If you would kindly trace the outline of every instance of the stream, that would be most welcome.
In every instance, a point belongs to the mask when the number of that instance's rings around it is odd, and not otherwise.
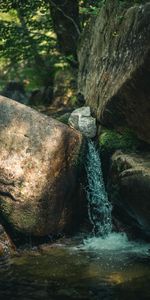
[[[129,241],[125,233],[117,233],[112,231],[111,206],[108,200],[103,181],[99,153],[97,152],[93,143],[89,141],[88,145],[86,169],[88,182],[87,193],[89,212],[89,218],[93,226],[91,234],[87,237],[80,235],[68,240],[62,239],[52,245],[45,245],[16,253],[12,258],[4,257],[0,264],[0,300],[41,300],[70,300],[91,300],[150,300],[150,290],[149,286],[150,280],[150,244],[138,241]]]
[[[17,255],[6,261],[1,264],[0,273],[0,300],[15,300],[19,299],[24,300],[54,300],[58,299],[63,300],[72,299],[101,300],[146,300],[150,299],[150,290],[149,286],[150,280],[150,257],[148,249],[148,245],[141,245],[139,244],[126,247],[118,250],[104,249],[95,250],[87,248],[82,249],[82,246],[75,240],[66,245],[60,243],[50,247],[45,247],[45,249],[38,251],[33,250],[23,254]]]

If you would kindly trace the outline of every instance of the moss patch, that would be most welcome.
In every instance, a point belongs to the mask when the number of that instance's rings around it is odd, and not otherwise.
[[[135,134],[129,129],[124,129],[123,133],[121,134],[115,131],[116,130],[111,130],[105,129],[102,133],[99,138],[99,143],[101,147],[102,150],[105,150],[111,153],[115,152],[116,150],[133,151],[134,151],[139,147],[140,143]]]
[[[123,129],[125,130],[121,134],[114,130],[104,129],[99,138],[99,143],[101,151],[102,166],[105,183],[107,183],[109,172],[111,160],[111,157],[115,151],[119,150],[127,152],[134,152],[139,149],[140,145],[141,145],[141,141],[138,140],[136,136],[132,131],[128,129]]]
[[[56,117],[57,120],[67,125],[68,125],[68,121],[71,113],[66,113],[60,116]]]

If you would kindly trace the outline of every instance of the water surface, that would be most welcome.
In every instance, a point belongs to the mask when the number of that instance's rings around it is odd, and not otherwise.
[[[88,182],[87,191],[89,218],[93,226],[93,230],[90,237],[86,239],[76,238],[69,241],[61,241],[61,243],[50,246],[41,247],[37,252],[32,249],[28,252],[22,253],[10,259],[6,258],[1,260],[0,277],[0,299],[3,300],[63,300],[91,300],[150,300],[150,245],[140,242],[129,241],[126,234],[112,232],[111,204],[108,199],[103,180],[100,157],[93,142],[88,141],[88,147],[86,163],[87,181]]]
[[[8,260],[7,258],[1,262],[0,275],[0,300],[15,300],[19,299],[24,300],[37,300],[41,299],[49,300],[53,299],[70,300],[76,299],[109,300],[146,300],[150,299],[150,259],[148,245],[134,244],[135,251],[133,251],[133,243],[118,249],[118,250],[105,244],[104,241],[96,241],[101,247],[95,249],[87,246],[88,240],[82,246],[76,243],[76,245],[71,242],[70,245],[56,244],[52,247],[48,246],[38,251],[30,251],[23,254],[19,254]],[[122,244],[124,243],[122,239]]]

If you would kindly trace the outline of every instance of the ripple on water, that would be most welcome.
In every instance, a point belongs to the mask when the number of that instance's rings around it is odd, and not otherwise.
[[[104,245],[103,243],[103,249],[92,250],[92,249],[77,247],[72,247],[73,243],[64,247],[56,246],[47,248],[46,253],[42,252],[41,254],[32,256],[31,254],[24,254],[19,257],[12,258],[10,266],[11,274],[7,271],[0,273],[0,299],[13,300],[35,300],[33,299],[39,300],[43,298],[45,300],[78,300],[92,300],[117,300],[115,299],[135,300],[148,299],[146,295],[150,296],[147,286],[150,279],[150,262],[148,257],[140,255],[137,257],[134,251],[131,256],[125,256],[127,259],[122,259],[118,254],[120,250],[116,251],[115,249],[111,250],[108,242]],[[143,298],[139,298],[134,296],[138,292],[140,296],[143,292]],[[106,252],[106,244],[109,250]],[[123,249],[126,249],[125,244]]]

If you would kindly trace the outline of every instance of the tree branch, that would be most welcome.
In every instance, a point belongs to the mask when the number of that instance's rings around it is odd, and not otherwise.
[[[74,20],[69,16],[64,13],[64,11],[51,0],[50,0],[51,4],[59,11],[63,14],[65,18],[69,19],[73,24],[79,36],[80,36],[81,32],[78,26]]]

